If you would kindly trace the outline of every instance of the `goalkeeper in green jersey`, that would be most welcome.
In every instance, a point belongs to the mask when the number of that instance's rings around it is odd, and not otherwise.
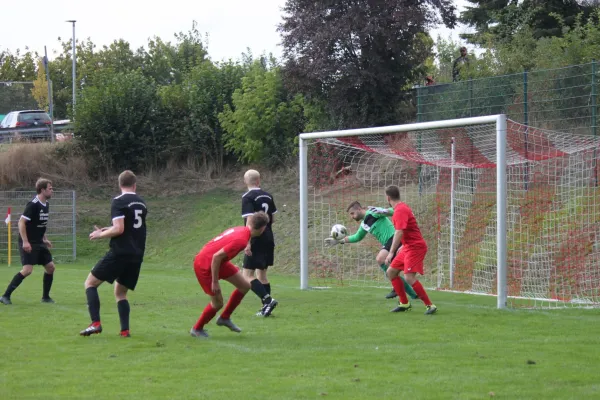
[[[357,243],[364,239],[369,232],[378,240],[382,247],[376,257],[376,261],[385,274],[388,268],[385,262],[390,250],[395,232],[395,228],[389,218],[385,215],[375,213],[368,209],[363,208],[358,201],[354,201],[348,206],[347,211],[354,220],[360,223],[358,231],[354,234],[339,240],[330,237],[325,239],[326,245],[331,246],[348,243]],[[417,296],[412,287],[402,278],[407,294],[412,298],[416,300]],[[388,299],[396,297],[396,293],[393,289],[386,297]]]

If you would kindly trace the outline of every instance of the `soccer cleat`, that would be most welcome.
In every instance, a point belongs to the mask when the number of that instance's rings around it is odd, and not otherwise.
[[[270,303],[263,306],[262,312],[264,317],[267,317],[271,315],[271,314],[278,304],[278,302],[274,299],[272,299]]]
[[[232,322],[231,319],[225,319],[221,317],[219,317],[216,322],[216,325],[220,326],[224,326],[230,329],[231,331],[239,333],[242,331],[239,327]]]
[[[406,303],[408,304],[400,304],[395,308],[392,310],[390,311],[393,312],[405,312],[410,311],[412,307],[410,303]]]
[[[131,337],[129,330],[122,330],[121,332],[120,330],[119,336],[122,337]]]
[[[1,297],[0,298],[0,303],[2,303],[6,305],[11,305],[12,303],[9,297],[3,296]]]
[[[397,294],[393,288],[390,293],[389,293],[384,297],[387,299],[391,299],[397,297]]]
[[[102,332],[102,327],[100,323],[92,323],[85,329],[80,332],[81,337],[82,336],[90,336],[94,334],[98,334]]]
[[[207,332],[203,329],[195,330],[192,326],[192,328],[190,331],[190,335],[194,337],[201,338],[209,338],[209,336]]]
[[[425,315],[431,315],[437,312],[437,307],[434,305],[432,304],[426,307],[427,309],[425,313]]]
[[[41,299],[41,303],[45,303],[54,304],[55,302],[52,298],[48,297],[47,298],[43,298]]]

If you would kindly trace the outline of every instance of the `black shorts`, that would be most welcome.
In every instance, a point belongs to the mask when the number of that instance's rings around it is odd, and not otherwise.
[[[103,258],[101,258],[91,271],[92,275],[98,279],[112,284],[115,280],[120,284],[131,290],[135,289],[138,280],[142,262],[138,260],[140,259],[114,255],[110,250]]]
[[[19,243],[19,247],[21,259],[21,265],[42,265],[44,266],[52,262],[53,260],[51,253],[45,245],[37,244],[31,244],[32,248],[31,252],[25,252],[22,247],[22,243]]]
[[[386,251],[390,252],[393,241],[393,235],[386,243],[383,247],[382,245],[382,250],[386,250]],[[398,252],[402,245],[400,245],[395,254],[393,254],[392,260],[393,260]]]
[[[243,265],[243,269],[257,270],[255,269],[264,270],[273,265],[274,261],[274,250],[275,246],[273,234],[271,230],[265,230],[265,232],[259,237],[251,239],[251,246],[252,256],[245,255]]]
[[[386,243],[386,244],[382,246],[382,250],[387,250],[389,252],[391,248],[393,241],[393,235]]]

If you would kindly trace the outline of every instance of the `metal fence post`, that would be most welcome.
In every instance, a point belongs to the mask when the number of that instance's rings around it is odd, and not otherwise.
[[[77,260],[76,259],[76,192],[72,190],[72,233],[73,247],[72,245],[73,251],[73,261]]]
[[[529,127],[528,114],[528,71],[524,69],[523,76],[523,103],[524,111],[523,109],[524,116],[523,114],[525,128],[524,137],[524,146],[525,158],[528,159],[528,131]],[[529,181],[529,162],[526,162],[525,165],[524,189],[527,190]]]
[[[417,98],[417,122],[422,122],[422,114],[421,91],[421,85],[419,85],[416,90]],[[419,187],[419,195],[423,194],[422,193],[422,170],[420,162],[417,167]],[[421,143],[422,137],[420,131],[418,134],[418,147],[417,151],[421,154]]]
[[[597,136],[597,102],[596,75],[597,71],[596,64],[596,59],[592,59],[591,67],[592,71],[591,92],[591,121],[592,133],[595,139]],[[598,186],[598,175],[596,157],[597,153],[595,148],[594,153],[594,161],[596,164],[594,167],[594,174],[595,186]]]

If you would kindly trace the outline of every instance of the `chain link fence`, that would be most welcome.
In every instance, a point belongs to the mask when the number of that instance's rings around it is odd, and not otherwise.
[[[554,69],[542,70],[478,79],[470,79],[454,83],[420,87],[416,89],[417,121],[421,122],[505,113],[511,119],[529,126],[572,133],[597,135],[597,125],[598,105],[597,101],[598,69],[597,62]]]
[[[32,82],[0,82],[0,114],[5,115],[12,111],[39,109],[39,106],[33,95],[32,91],[34,86]]]
[[[53,245],[51,252],[55,261],[59,263],[70,262],[76,260],[76,216],[75,212],[76,196],[74,191],[55,191],[50,202],[50,211],[46,235]],[[9,207],[11,208],[11,231],[12,265],[20,265],[20,259],[18,245],[18,221],[27,203],[37,195],[34,191],[0,191],[0,213],[4,217]],[[3,223],[0,229],[0,265],[8,263],[8,227]]]

